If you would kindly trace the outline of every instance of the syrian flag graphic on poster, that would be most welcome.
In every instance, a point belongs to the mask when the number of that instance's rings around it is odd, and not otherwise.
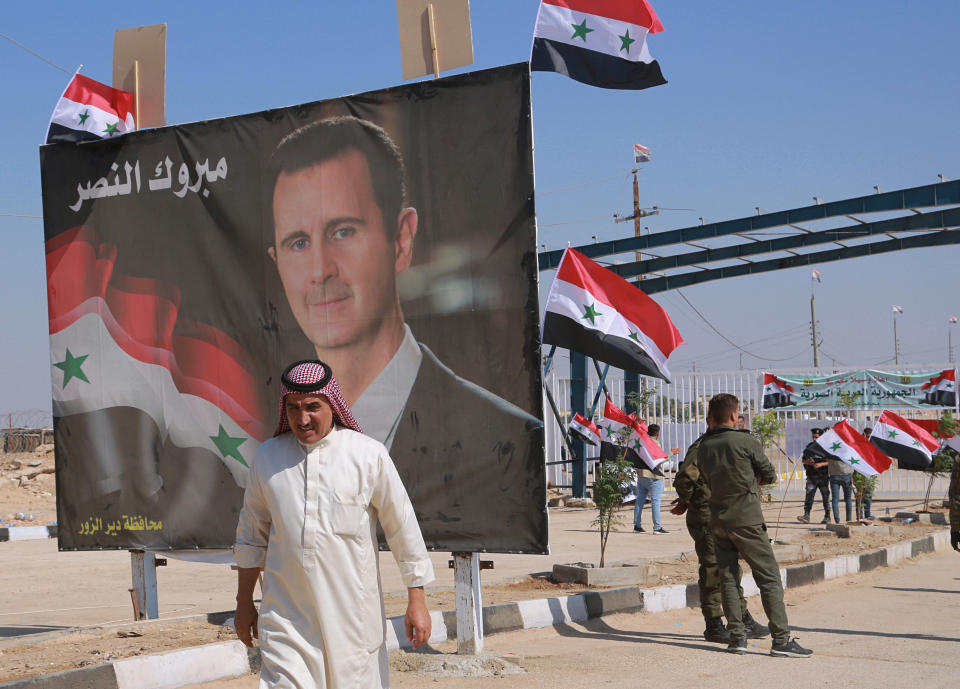
[[[543,324],[542,342],[568,348],[627,371],[670,380],[667,358],[684,341],[663,308],[634,285],[569,247],[564,253],[548,296]]]
[[[794,405],[794,389],[787,383],[773,374],[764,372],[763,377],[763,409],[771,409]]]
[[[600,428],[602,441],[601,450],[601,460],[617,460],[627,448],[626,460],[638,468],[642,463],[651,469],[655,469],[668,459],[667,453],[648,435],[646,424],[631,417],[606,398],[603,417],[598,425]],[[623,429],[629,429],[629,434],[622,433]],[[625,435],[625,440],[619,439]]]
[[[114,137],[136,129],[134,118],[134,95],[111,87],[77,73],[72,78],[54,109],[49,126],[46,143],[63,142],[76,143]]]
[[[851,466],[855,471],[869,477],[878,475],[889,469],[892,464],[892,459],[884,454],[865,437],[843,420],[829,429],[815,441],[829,453]]]
[[[223,462],[239,486],[245,485],[246,472],[259,444],[270,436],[270,429],[257,414],[256,387],[246,353],[226,334],[209,325],[178,319],[179,293],[174,287],[155,281],[115,273],[116,248],[100,241],[92,231],[80,226],[47,241],[48,293],[54,416],[60,418],[125,408],[137,410],[152,419],[164,439],[179,447],[203,448]]]
[[[569,425],[569,431],[577,436],[590,445],[595,447],[599,447],[601,443],[600,438],[600,431],[597,425],[590,421],[579,413],[574,415]]]
[[[956,408],[958,403],[956,383],[956,369],[945,369],[941,373],[922,385],[921,388],[924,392],[922,403],[932,405]]]
[[[656,60],[651,55],[647,46],[647,35],[663,31],[663,26],[648,0],[542,0],[538,14],[531,55],[531,71],[556,71],[583,83],[603,88],[639,90],[667,83]]]
[[[870,440],[880,451],[897,460],[899,469],[924,470],[932,464],[932,455],[938,451],[940,444],[925,428],[888,410],[884,410],[873,427]]]

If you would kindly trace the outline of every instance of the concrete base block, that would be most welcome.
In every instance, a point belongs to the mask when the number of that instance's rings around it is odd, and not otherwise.
[[[553,579],[558,582],[577,583],[592,587],[616,587],[634,585],[654,585],[660,582],[656,566],[646,562],[636,565],[624,565],[599,568],[578,563],[562,565],[558,564],[553,566]]]

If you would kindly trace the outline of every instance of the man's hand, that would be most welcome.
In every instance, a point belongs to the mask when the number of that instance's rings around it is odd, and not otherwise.
[[[261,570],[257,568],[238,568],[238,582],[237,605],[234,620],[236,632],[240,640],[248,647],[253,647],[252,638],[258,638],[258,612],[253,602],[253,593]]]
[[[404,619],[404,623],[407,640],[412,643],[413,648],[416,649],[428,641],[432,630],[432,622],[426,605],[423,587],[408,588],[408,605]]]
[[[253,638],[258,638],[258,612],[252,600],[253,599],[238,603],[234,618],[235,628],[239,639],[248,647],[252,647],[253,643],[251,633]]]
[[[954,549],[960,552],[960,531],[951,531],[951,544]]]
[[[687,511],[688,507],[687,503],[678,498],[671,503],[673,506],[669,513],[676,515],[683,515]]]

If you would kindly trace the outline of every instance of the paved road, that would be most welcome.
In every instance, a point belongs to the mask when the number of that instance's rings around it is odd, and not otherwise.
[[[527,674],[500,678],[434,678],[412,673],[392,673],[393,688],[431,687],[465,689],[553,689],[564,686],[672,687],[686,684],[703,689],[760,686],[766,689],[894,687],[916,686],[929,689],[957,687],[960,667],[960,554],[948,550],[896,566],[788,591],[786,597],[791,626],[802,644],[816,651],[811,659],[779,659],[768,656],[769,641],[753,642],[746,656],[733,656],[701,639],[702,619],[695,609],[650,615],[640,614],[610,616],[582,624],[494,635],[486,640],[487,651],[522,658]],[[205,689],[253,689],[257,684],[255,676],[198,685]],[[755,597],[748,603],[759,618],[759,602]]]

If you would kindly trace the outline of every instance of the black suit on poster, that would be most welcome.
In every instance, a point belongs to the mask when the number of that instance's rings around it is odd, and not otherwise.
[[[548,545],[539,536],[547,532],[546,485],[531,478],[543,475],[536,465],[543,464],[543,422],[488,391],[457,376],[420,343],[423,356],[417,377],[402,413],[390,453],[408,491],[429,549],[447,551],[483,551],[491,544],[523,538],[526,552],[547,552]],[[501,521],[491,515],[512,515]]]

